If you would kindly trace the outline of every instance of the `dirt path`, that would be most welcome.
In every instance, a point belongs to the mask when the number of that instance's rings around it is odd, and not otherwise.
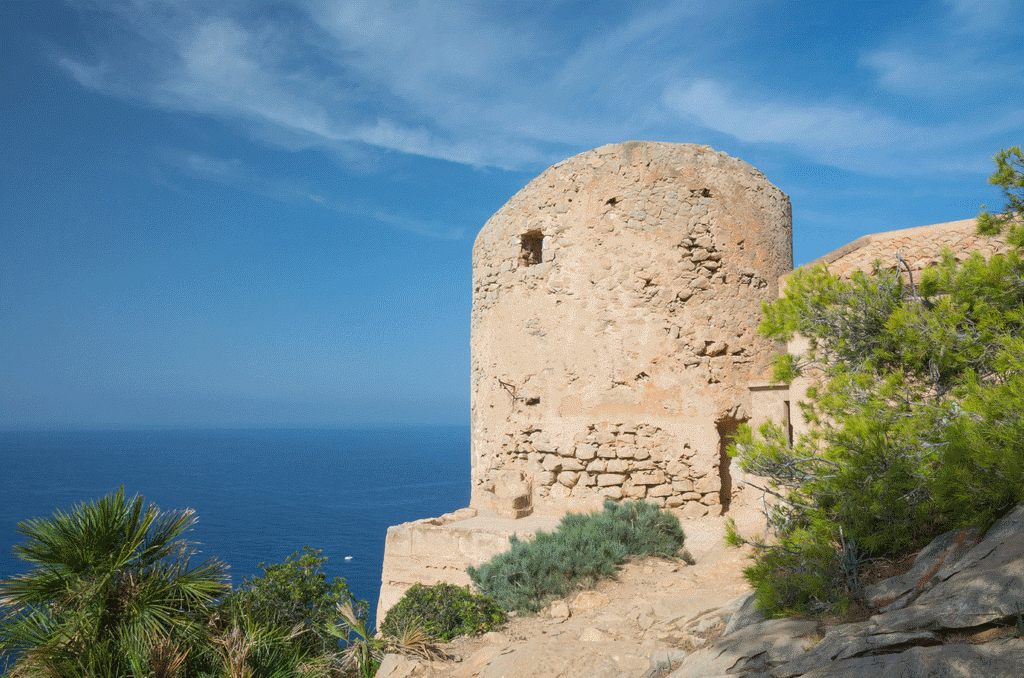
[[[694,562],[653,558],[627,563],[616,580],[600,582],[595,591],[585,591],[550,606],[539,614],[513,617],[503,630],[479,637],[458,639],[442,647],[456,659],[452,662],[408,663],[382,666],[381,678],[489,678],[506,674],[521,676],[641,676],[648,668],[651,656],[671,656],[701,645],[721,624],[717,615],[708,614],[750,589],[741,572],[749,564],[747,550],[724,546],[725,518],[709,517],[700,520],[681,520],[686,537],[685,547]],[[752,509],[740,509],[730,514],[744,535],[763,530],[762,514]],[[608,654],[607,672],[599,666],[602,654]]]

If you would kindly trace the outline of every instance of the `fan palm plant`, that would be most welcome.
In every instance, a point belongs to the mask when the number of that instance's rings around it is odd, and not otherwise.
[[[197,522],[192,510],[163,512],[139,496],[126,499],[123,487],[101,499],[77,505],[68,514],[57,510],[51,518],[22,521],[16,529],[28,539],[14,548],[15,556],[33,566],[30,572],[0,581],[0,651],[18,655],[19,673],[53,675],[124,676],[153,674],[154,653],[183,658],[202,637],[204,613],[210,604],[228,591],[227,566],[213,558],[192,568],[193,544],[180,537]]]

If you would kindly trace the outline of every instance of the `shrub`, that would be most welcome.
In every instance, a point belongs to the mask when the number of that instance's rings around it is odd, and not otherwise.
[[[443,582],[432,586],[415,585],[409,589],[398,603],[389,610],[381,627],[381,631],[397,637],[405,629],[419,625],[431,641],[446,642],[459,635],[477,635],[499,628],[506,620],[506,615],[493,599],[483,595],[471,593],[468,589]]]
[[[322,553],[307,546],[288,557],[284,563],[268,565],[261,563],[257,566],[264,571],[262,576],[248,578],[221,603],[221,610],[228,619],[243,618],[264,628],[295,632],[292,644],[298,650],[307,655],[337,652],[339,648],[337,639],[328,629],[334,627],[340,619],[338,604],[351,606],[357,618],[365,620],[368,608],[366,601],[355,601],[344,579],[336,576],[330,583],[321,569],[328,559]]]
[[[80,503],[68,512],[56,511],[53,516],[20,522],[16,530],[28,539],[14,548],[15,556],[33,566],[31,571],[0,582],[0,661],[5,653],[20,654],[11,675],[148,675],[157,652],[181,658],[202,641],[202,624],[210,605],[228,589],[225,564],[212,559],[193,567],[194,545],[182,537],[197,521],[192,510],[162,511],[139,496],[127,497],[123,487],[99,500]]]
[[[1024,260],[1018,251],[985,259],[978,252],[959,262],[947,250],[940,265],[925,271],[915,287],[909,264],[896,252],[896,269],[890,273],[877,264],[872,275],[855,273],[845,281],[818,267],[791,275],[783,298],[765,305],[761,333],[774,340],[788,341],[798,333],[809,342],[803,356],[784,356],[776,365],[775,379],[787,382],[802,374],[815,378],[800,408],[811,429],[791,440],[777,424],[740,432],[734,451],[744,472],[767,479],[765,490],[778,498],[767,515],[780,541],[776,544],[756,543],[755,564],[746,570],[762,611],[770,615],[840,611],[859,595],[857,567],[863,559],[888,556],[922,545],[945,530],[968,525],[985,528],[1024,497]],[[1009,225],[1008,241],[1020,247],[1024,242],[1020,219],[1024,186],[1019,147],[996,156],[999,169],[991,180],[1008,190],[1008,212],[979,221],[990,233]],[[744,541],[733,531],[731,543]]]
[[[677,518],[654,505],[643,502],[625,502],[620,504],[606,499],[603,512],[591,514],[566,514],[554,533],[540,531],[527,543],[510,536],[511,548],[478,568],[468,567],[468,574],[481,592],[493,598],[503,609],[535,612],[553,599],[566,595],[575,589],[591,587],[600,579],[614,577],[620,564],[630,555],[676,556],[684,541],[684,534]]]

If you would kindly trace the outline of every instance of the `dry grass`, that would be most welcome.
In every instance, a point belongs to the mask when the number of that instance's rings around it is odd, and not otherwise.
[[[395,631],[397,632],[385,636],[387,651],[399,653],[408,656],[424,659],[428,661],[446,661],[453,658],[436,644],[432,642],[421,625],[410,624]]]

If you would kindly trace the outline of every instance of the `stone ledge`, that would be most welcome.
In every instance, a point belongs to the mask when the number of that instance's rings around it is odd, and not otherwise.
[[[477,566],[509,548],[509,537],[514,535],[521,539],[529,539],[539,530],[553,531],[560,521],[560,517],[534,515],[517,519],[501,518],[496,511],[465,508],[439,517],[417,520],[390,527],[386,535],[382,580],[376,618],[379,626],[389,608],[400,600],[405,591],[417,582],[427,585],[446,582],[459,586],[472,584],[465,568],[471,565]]]

